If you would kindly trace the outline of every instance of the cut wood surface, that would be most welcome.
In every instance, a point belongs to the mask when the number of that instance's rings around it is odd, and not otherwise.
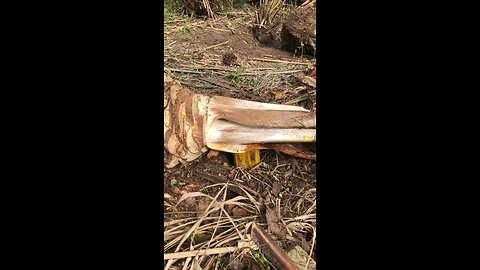
[[[304,108],[296,106],[264,103],[217,96],[211,98],[207,96],[193,93],[165,73],[164,74],[165,83],[164,96],[164,147],[170,154],[166,159],[166,165],[169,169],[181,162],[186,163],[201,156],[210,148],[216,150],[234,153],[244,153],[250,144],[305,142],[316,142],[316,114]],[[285,153],[296,153],[287,147]]]

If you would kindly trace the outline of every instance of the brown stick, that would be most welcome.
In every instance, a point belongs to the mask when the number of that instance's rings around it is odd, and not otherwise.
[[[212,48],[227,44],[228,42],[229,44],[229,40],[226,41],[221,43],[206,47],[198,51],[205,51]]]
[[[315,160],[316,162],[316,153],[311,153],[307,152],[302,149],[300,149],[294,145],[290,144],[262,144],[263,147],[272,149],[286,154],[305,159],[310,160]]]
[[[250,58],[250,60],[253,60],[266,62],[283,63],[288,64],[305,65],[309,65],[309,63],[295,62],[280,60],[272,59],[256,58]]]
[[[252,230],[251,234],[253,239],[260,248],[260,250],[264,252],[266,256],[270,261],[277,269],[294,270],[300,270],[297,266],[288,256],[285,251],[276,245],[271,237],[267,234],[254,222],[252,225]]]

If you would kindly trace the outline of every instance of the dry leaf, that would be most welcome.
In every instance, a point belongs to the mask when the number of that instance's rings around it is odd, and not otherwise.
[[[301,81],[306,84],[307,84],[312,87],[316,88],[316,79],[313,78],[309,76],[305,76],[303,80]]]
[[[198,185],[194,183],[189,183],[189,184],[185,186],[185,189],[190,192],[196,190],[198,190]]]
[[[190,197],[188,198],[187,199],[186,197],[185,202],[189,207],[195,204],[196,202],[196,198],[194,197]]]
[[[310,252],[310,248],[311,248],[310,244],[307,240],[306,242],[306,239],[300,236],[301,240],[301,241],[300,245],[302,249],[306,252]]]
[[[240,270],[244,269],[245,265],[241,260],[239,255],[232,253],[229,258],[230,263],[229,261],[228,268],[230,270]]]
[[[225,207],[226,211],[230,213],[233,209],[234,207],[235,209],[235,205],[233,204],[227,204]]]
[[[280,239],[285,239],[287,234],[286,229],[280,221],[280,218],[274,208],[267,207],[266,212],[266,218],[268,227],[270,231]]]
[[[246,210],[241,207],[237,206],[238,207],[233,208],[232,213],[233,216],[238,218],[240,217],[244,217],[248,214]]]
[[[300,82],[304,84],[306,84],[312,87],[316,88],[316,79],[313,78],[309,76],[305,76],[302,72],[297,72],[299,73],[295,74],[295,78]]]
[[[272,190],[272,194],[275,198],[276,197],[280,194],[281,190],[281,187],[279,183],[275,181],[274,183],[273,181]]]
[[[276,91],[275,97],[274,97],[276,101],[284,98],[285,94],[285,92],[281,91],[277,92]]]
[[[207,156],[209,158],[215,157],[218,156],[219,152],[219,151],[211,149],[208,153]]]
[[[197,217],[202,217],[208,207],[211,201],[209,198],[205,197],[201,199],[200,199],[197,205]]]
[[[181,193],[181,191],[177,186],[173,186],[172,188],[172,192],[175,194],[179,195],[183,195]]]
[[[312,270],[316,269],[316,263],[311,257],[309,261],[309,254],[303,250],[300,246],[295,246],[294,248],[287,253],[288,257],[300,268],[298,269],[305,269],[305,267],[307,263],[308,260],[309,262],[307,270]]]

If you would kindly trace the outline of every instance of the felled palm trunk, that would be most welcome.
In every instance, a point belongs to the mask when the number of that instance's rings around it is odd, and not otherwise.
[[[272,148],[279,143],[312,142],[316,141],[316,114],[301,107],[263,103],[216,96],[212,97],[191,93],[188,89],[164,73],[165,86],[164,93],[164,146],[170,155],[166,156],[165,167],[173,167],[180,162],[185,163],[196,159],[209,149],[213,149],[233,153],[241,153],[255,149],[262,149]]]

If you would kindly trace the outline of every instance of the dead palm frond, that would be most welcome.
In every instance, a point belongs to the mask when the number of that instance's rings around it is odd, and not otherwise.
[[[270,104],[217,96],[213,97],[191,93],[188,89],[164,73],[165,86],[164,93],[164,147],[171,155],[165,161],[165,166],[169,168],[174,166],[180,162],[189,162],[199,157],[209,149],[233,153],[242,153],[259,149],[268,149],[268,144],[303,142],[316,142],[316,117],[315,113],[298,106]]]
[[[215,18],[215,16],[212,10],[210,5],[210,1],[208,0],[202,0],[203,5],[206,10],[207,10],[207,14],[208,18],[216,19]]]
[[[271,23],[275,17],[284,5],[284,0],[260,0],[259,6],[255,12],[255,22],[259,28],[265,27],[271,24]]]
[[[179,220],[170,221],[164,223],[164,238],[167,243],[163,245],[166,256],[164,258],[167,262],[165,269],[167,269],[174,263],[175,259],[186,258],[185,265],[196,262],[199,263],[208,255],[234,252],[240,248],[240,242],[244,243],[249,241],[247,232],[248,226],[258,218],[259,210],[256,206],[257,202],[245,191],[245,196],[238,196],[231,199],[226,199],[229,183],[224,183],[215,196],[211,197],[205,194],[199,192],[195,192],[190,195],[186,194],[179,199],[177,205],[190,196],[198,197],[202,196],[210,198],[211,200],[206,209],[201,212],[199,217],[186,218]],[[242,207],[247,210],[248,214],[244,217],[233,219],[225,208],[232,206]],[[195,237],[199,235],[209,235],[209,240],[198,243],[195,242]],[[191,252],[184,252],[185,248]],[[222,232],[218,231],[222,228]]]
[[[300,5],[303,7],[316,5],[316,0],[307,0]]]
[[[265,223],[261,223],[261,210],[257,206],[261,204],[247,191],[243,189],[239,196],[228,199],[227,192],[231,186],[241,187],[232,183],[223,183],[205,187],[205,189],[212,190],[221,188],[212,196],[198,192],[185,193],[175,204],[178,205],[190,197],[203,197],[209,199],[208,207],[198,212],[196,217],[190,217],[164,222],[164,249],[166,265],[164,269],[173,269],[173,264],[178,260],[182,260],[184,269],[203,269],[195,266],[206,266],[210,257],[228,253],[232,254],[240,252],[246,254],[259,248],[255,238],[255,223],[265,227]],[[287,241],[295,243],[306,235],[314,235],[309,242],[309,253],[311,258],[316,241],[315,231],[316,227],[316,211],[315,190],[311,189],[300,196],[308,199],[305,203],[305,207],[294,217],[287,218],[278,213],[277,217],[288,232]],[[242,207],[248,212],[242,217],[232,217],[228,210],[229,206]],[[194,239],[201,235],[208,237],[199,243]],[[280,209],[280,199],[274,208]],[[267,228],[271,228],[272,223],[267,221]]]

